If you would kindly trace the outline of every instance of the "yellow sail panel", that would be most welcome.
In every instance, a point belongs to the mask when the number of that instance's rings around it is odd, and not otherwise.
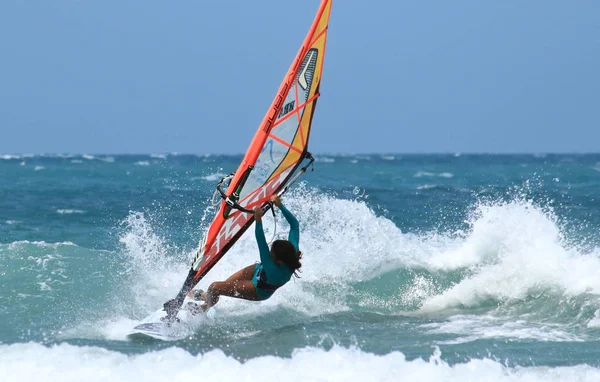
[[[279,166],[274,173],[271,178],[273,178],[279,175],[284,171],[285,171],[296,164],[302,157],[302,152],[299,152],[295,150],[289,150],[287,155]]]

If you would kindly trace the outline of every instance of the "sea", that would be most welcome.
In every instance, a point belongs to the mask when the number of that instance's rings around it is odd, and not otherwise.
[[[213,193],[221,177],[235,170],[242,156],[161,154],[109,155],[72,154],[50,155],[0,154],[0,381],[493,381],[600,381],[600,154],[526,154],[518,155],[452,154],[426,155],[384,154],[322,154],[282,201],[300,220],[303,263],[300,275],[262,303],[222,297],[211,316],[185,339],[174,341],[128,339],[129,330],[177,293],[188,271],[198,244],[214,215]],[[259,260],[256,242],[250,229],[199,284],[204,288]],[[285,238],[288,232],[282,216],[264,216],[267,236]]]

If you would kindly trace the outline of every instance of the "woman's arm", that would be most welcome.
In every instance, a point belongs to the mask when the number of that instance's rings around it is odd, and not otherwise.
[[[270,256],[270,252],[265,236],[262,223],[262,218],[263,212],[261,207],[257,207],[254,209],[255,225],[255,235],[257,243],[259,248],[260,256],[261,263],[268,263],[271,261]]]
[[[271,198],[271,200],[281,211],[283,215],[286,219],[290,226],[290,230],[288,240],[295,246],[296,250],[299,250],[299,223],[295,216],[283,205],[279,196],[276,195]]]

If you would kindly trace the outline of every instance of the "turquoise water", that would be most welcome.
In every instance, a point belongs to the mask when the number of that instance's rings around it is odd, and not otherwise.
[[[286,376],[292,380],[568,380],[600,380],[600,233],[600,202],[597,197],[600,183],[600,155],[318,155],[314,170],[283,200],[300,221],[304,264],[301,278],[287,284],[270,299],[259,303],[223,298],[216,307],[214,317],[181,342],[128,341],[126,331],[178,292],[202,233],[211,219],[210,200],[218,179],[236,168],[241,156],[161,155],[64,155],[56,156],[0,155],[0,380],[186,380],[198,374],[205,380],[228,380],[244,374],[248,380]],[[203,287],[259,260],[253,235],[244,236],[199,285]],[[268,217],[265,222],[268,238],[274,225]],[[287,233],[280,223],[277,234],[284,238]]]

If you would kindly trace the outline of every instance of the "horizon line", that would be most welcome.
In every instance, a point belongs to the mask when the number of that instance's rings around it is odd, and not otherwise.
[[[580,152],[568,151],[539,151],[491,152],[484,152],[472,151],[462,152],[459,151],[455,152],[322,152],[310,153],[314,156],[321,156],[325,155],[334,156],[378,155],[402,155],[407,156],[430,155],[451,155],[455,156],[468,155],[593,155],[600,154],[600,151],[595,152],[589,151]],[[47,152],[39,153],[25,152],[21,153],[15,152],[0,152],[0,157],[7,156],[17,156],[21,157],[36,156],[83,156],[87,155],[92,156],[150,156],[154,155],[171,156],[242,156],[246,153],[202,153],[180,152],[148,152],[126,153],[80,152]]]

